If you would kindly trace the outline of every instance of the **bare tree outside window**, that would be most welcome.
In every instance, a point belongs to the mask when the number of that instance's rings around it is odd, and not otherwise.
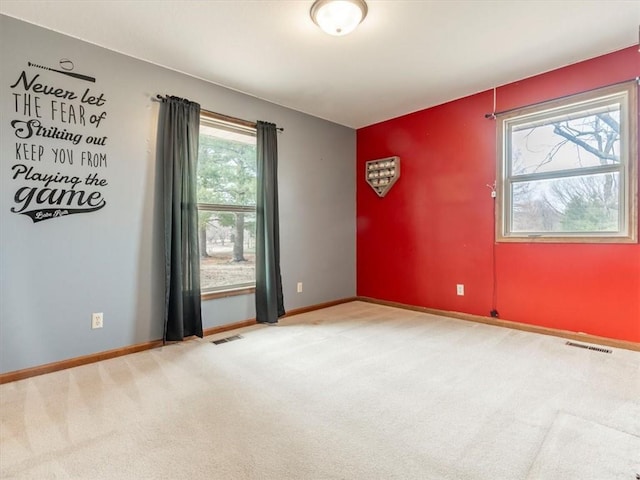
[[[498,120],[502,156],[499,163],[499,215],[500,221],[498,238],[503,241],[541,238],[554,240],[581,241],[612,239],[616,241],[634,241],[637,234],[635,221],[637,181],[637,131],[634,119],[637,104],[634,84],[576,97],[567,99],[560,105],[533,107]]]

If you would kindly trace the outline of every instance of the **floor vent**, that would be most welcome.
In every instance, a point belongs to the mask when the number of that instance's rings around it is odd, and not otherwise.
[[[218,345],[236,340],[238,340],[244,338],[240,335],[235,335],[212,341],[213,344]]]
[[[568,341],[567,340],[566,345],[595,351],[602,353],[607,353],[611,354],[613,350],[607,348],[597,347],[579,343]]]

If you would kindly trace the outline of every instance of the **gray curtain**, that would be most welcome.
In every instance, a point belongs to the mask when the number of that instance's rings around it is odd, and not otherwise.
[[[279,230],[277,165],[278,161],[277,150],[277,132],[276,125],[270,123],[257,121],[257,174],[258,178],[257,191],[256,252],[256,318],[259,323],[275,324],[280,316],[285,315],[280,268],[280,253]]]
[[[199,253],[198,242],[198,218],[196,192],[196,176],[199,134],[200,105],[178,97],[167,97],[162,99],[159,114],[157,160],[158,167],[163,169],[164,192],[165,256],[165,308],[164,341],[179,341],[191,335],[203,336],[201,313]]]

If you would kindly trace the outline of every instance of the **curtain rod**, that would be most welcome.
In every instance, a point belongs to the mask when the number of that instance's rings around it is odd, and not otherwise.
[[[519,110],[530,107],[571,97],[577,94],[569,94],[566,95],[547,100],[513,108],[497,112],[489,113],[484,115],[486,119],[494,119],[499,116]],[[640,77],[636,77],[625,80],[601,86],[587,90],[577,93],[586,93],[604,88],[615,86],[634,81],[640,84]]]
[[[253,128],[257,128],[257,124],[258,123],[234,117],[203,109],[201,109],[201,113],[205,115],[216,119],[230,122]],[[152,98],[153,101],[162,102],[168,98],[159,94],[154,98]],[[277,131],[283,132],[284,128],[280,127],[276,127]]]

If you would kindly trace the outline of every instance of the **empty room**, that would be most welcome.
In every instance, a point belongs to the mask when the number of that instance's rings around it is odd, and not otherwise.
[[[1,0],[0,15],[0,479],[441,480],[640,480],[640,246],[638,242],[640,10],[639,0],[183,0]]]

